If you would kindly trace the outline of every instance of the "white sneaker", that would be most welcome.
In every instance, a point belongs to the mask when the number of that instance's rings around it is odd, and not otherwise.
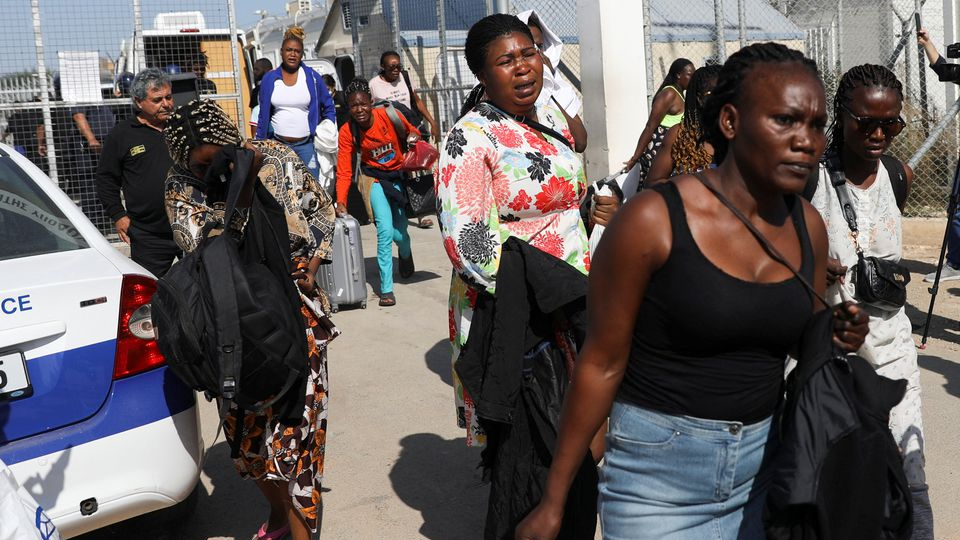
[[[960,269],[952,267],[950,264],[945,264],[941,271],[940,282],[960,280]],[[923,281],[926,282],[931,283],[935,280],[936,272],[932,272],[924,276]]]

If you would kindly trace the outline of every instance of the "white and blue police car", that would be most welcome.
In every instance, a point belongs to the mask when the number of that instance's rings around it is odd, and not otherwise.
[[[150,273],[115,250],[64,193],[44,173],[10,147],[0,144],[0,459],[10,467],[19,483],[38,501],[65,539],[186,500],[198,483],[203,447],[194,392],[182,384],[167,368],[155,342],[149,304],[157,285]]]

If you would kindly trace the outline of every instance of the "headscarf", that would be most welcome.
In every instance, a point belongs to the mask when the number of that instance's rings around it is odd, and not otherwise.
[[[538,107],[545,106],[553,99],[572,117],[578,115],[582,104],[581,100],[571,85],[558,73],[562,52],[562,39],[546,25],[544,19],[533,10],[527,10],[517,14],[518,18],[526,24],[530,24],[532,18],[541,30],[544,48],[541,52],[551,63],[553,69],[544,68],[543,73],[543,81],[541,93],[536,103]]]
[[[182,167],[188,168],[190,151],[204,144],[210,144],[222,146],[240,144],[242,140],[240,133],[232,119],[215,102],[208,100],[194,100],[175,110],[167,121],[164,133],[169,152],[173,161]]]

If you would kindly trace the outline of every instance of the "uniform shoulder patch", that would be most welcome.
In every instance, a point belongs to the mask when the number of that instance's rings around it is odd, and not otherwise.
[[[138,155],[145,152],[146,151],[145,146],[141,144],[142,145],[137,145],[130,148],[129,153],[131,157]]]

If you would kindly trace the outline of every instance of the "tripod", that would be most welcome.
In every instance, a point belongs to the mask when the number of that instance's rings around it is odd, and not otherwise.
[[[960,160],[958,160],[955,170],[947,212],[948,220],[944,233],[942,242],[934,281],[932,286],[928,289],[931,294],[930,302],[925,322],[923,335],[921,340],[920,349],[925,349],[926,344],[930,329],[930,323],[936,299],[939,289],[939,283],[943,266],[944,265],[948,239],[952,222],[956,218],[956,214],[958,206],[958,198],[960,198]]]

